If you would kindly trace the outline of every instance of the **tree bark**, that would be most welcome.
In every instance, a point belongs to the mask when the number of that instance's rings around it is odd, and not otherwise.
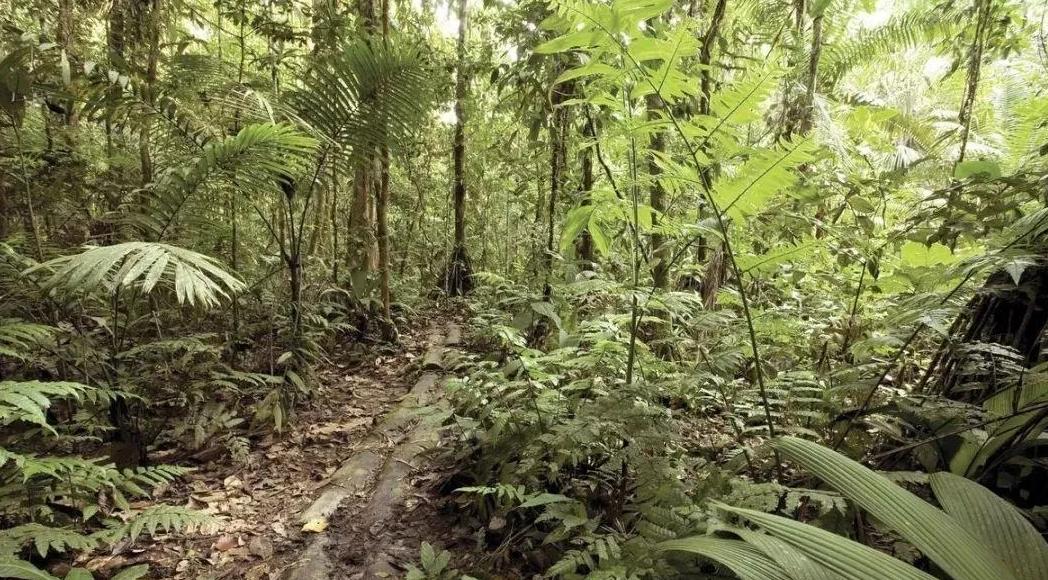
[[[349,269],[353,282],[366,281],[367,274],[376,268],[376,240],[373,232],[372,207],[372,192],[375,188],[375,172],[374,153],[368,152],[356,163],[353,185],[353,195],[350,206],[349,230],[347,238]],[[374,0],[357,0],[357,9],[361,33],[369,39],[375,35],[378,29]],[[354,288],[354,294],[360,295],[365,288]]]
[[[466,37],[467,23],[466,0],[459,0],[458,11],[457,69],[456,73],[455,100],[456,123],[454,131],[453,154],[453,179],[454,231],[453,248],[444,279],[444,290],[451,296],[467,295],[472,289],[472,271],[465,243],[465,204],[467,192],[464,173],[465,149],[466,100],[469,80],[466,49]]]
[[[574,90],[573,83],[564,83],[553,87],[551,99],[552,119],[550,126],[550,192],[547,202],[547,237],[543,262],[545,278],[543,294],[548,300],[552,295],[553,259],[556,247],[556,209],[559,197],[564,188],[566,177],[565,169],[567,156],[567,134],[570,123],[569,109],[561,104],[570,97]]]
[[[649,194],[649,202],[653,211],[652,220],[652,232],[650,238],[652,249],[652,269],[653,287],[657,290],[667,290],[669,286],[670,268],[670,262],[672,258],[672,248],[667,237],[657,231],[659,226],[659,217],[666,209],[665,191],[659,179],[662,171],[657,162],[658,154],[666,152],[666,134],[660,130],[655,130],[650,138],[648,157],[648,172],[651,180]],[[660,120],[662,116],[657,112],[665,106],[658,95],[652,94],[647,96],[647,115],[649,122]]]
[[[593,148],[587,146],[581,152],[581,180],[579,197],[581,206],[588,206],[592,204],[591,194],[594,183],[593,160]],[[579,260],[587,267],[592,267],[595,262],[595,251],[592,236],[584,228],[576,241],[576,253]],[[592,119],[588,116],[583,126],[582,137],[588,141],[595,139],[595,132]]]

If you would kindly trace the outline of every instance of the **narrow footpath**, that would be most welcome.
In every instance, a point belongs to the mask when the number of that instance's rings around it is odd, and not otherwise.
[[[401,574],[395,563],[413,560],[418,553],[418,537],[403,537],[400,523],[410,518],[405,512],[416,506],[419,498],[427,499],[412,475],[419,472],[425,459],[424,454],[438,445],[440,437],[439,429],[447,410],[443,395],[444,378],[443,371],[447,350],[461,344],[461,328],[453,322],[430,330],[422,366],[423,373],[408,393],[392,411],[385,416],[334,474],[315,500],[300,515],[299,522],[305,532],[314,534],[303,554],[294,561],[287,577],[291,580],[319,580],[331,578],[393,578]]]
[[[204,463],[155,499],[213,514],[221,524],[207,533],[162,537],[155,542],[126,545],[88,564],[102,573],[137,563],[150,563],[152,577],[182,579],[314,580],[404,577],[404,565],[417,561],[423,540],[446,549],[469,542],[464,529],[455,529],[445,506],[448,500],[437,489],[443,478],[430,452],[440,444],[440,426],[449,411],[444,398],[444,386],[463,336],[461,327],[438,313],[426,327],[405,330],[398,345],[347,345],[330,351],[329,362],[317,370],[318,390],[314,401],[300,410],[286,432],[251,441],[247,452]]]

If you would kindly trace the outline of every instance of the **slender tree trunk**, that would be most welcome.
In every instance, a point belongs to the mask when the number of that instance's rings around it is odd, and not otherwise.
[[[993,11],[993,0],[975,0],[976,28],[970,49],[965,91],[959,111],[958,118],[961,129],[959,154],[954,164],[954,170],[959,164],[964,162],[968,146],[974,105],[978,91],[981,73],[981,67],[985,44],[985,36]],[[959,188],[953,188],[950,193],[946,209],[946,216],[943,226],[943,236],[951,250],[955,248],[958,236],[955,231],[951,231],[954,209],[958,202]]]
[[[75,56],[75,7],[74,0],[59,0],[58,4],[59,12],[58,16],[57,37],[66,57],[72,66],[77,60]],[[71,98],[66,102],[65,123],[68,127],[77,127],[79,119],[75,99]]]
[[[710,17],[710,23],[703,38],[699,53],[700,75],[699,113],[707,116],[710,112],[710,98],[713,89],[712,66],[712,50],[718,36],[720,27],[725,15],[726,0],[718,0]]]
[[[721,26],[725,16],[726,0],[718,0],[710,17],[710,23],[703,38],[699,54],[701,91],[698,110],[700,115],[711,115],[711,100],[713,89],[712,65],[713,59],[713,48],[719,35]],[[696,239],[696,258],[698,262],[705,262],[710,245],[704,235]],[[715,167],[709,166],[700,169],[700,178],[707,183],[712,182]],[[697,211],[698,219],[703,219],[706,212],[705,201],[700,195]]]
[[[593,148],[588,146],[582,150],[581,159],[580,205],[587,206],[592,204],[591,194],[594,183],[593,160]],[[576,241],[576,253],[580,261],[587,267],[591,267],[595,262],[595,251],[592,237],[587,230],[583,230]],[[595,131],[592,118],[587,116],[582,132],[584,140],[591,141],[595,138]]]
[[[804,135],[812,128],[814,117],[814,97],[817,86],[818,76],[818,68],[821,56],[822,46],[822,32],[823,16],[821,12],[812,19],[812,37],[805,89],[805,94],[800,107],[800,118],[797,124],[797,132]]]
[[[390,156],[388,143],[383,143],[379,151],[380,163],[380,178],[376,198],[376,211],[377,239],[380,285],[380,298],[382,306],[383,330],[385,337],[390,340],[394,339],[396,335],[391,316],[390,273],[390,238],[388,228],[388,206],[390,197],[389,184]],[[382,32],[383,42],[388,42],[389,30],[389,5],[388,0],[382,0]]]
[[[649,203],[653,211],[652,222],[653,231],[650,237],[652,248],[652,269],[653,285],[655,289],[665,291],[669,288],[670,262],[672,258],[672,248],[667,237],[657,231],[659,224],[659,217],[666,209],[665,191],[659,179],[662,171],[657,162],[658,154],[666,152],[666,137],[664,131],[654,131],[649,141],[648,164],[648,173],[651,179]],[[647,97],[647,114],[649,122],[661,119],[659,112],[665,105],[657,95],[653,94]]]
[[[566,181],[567,134],[570,123],[569,109],[561,104],[570,97],[574,90],[573,83],[564,83],[553,87],[551,100],[552,110],[552,121],[550,125],[550,191],[546,206],[547,230],[546,244],[543,263],[545,279],[543,294],[548,300],[552,294],[553,258],[555,254],[556,244],[556,208]]]
[[[376,241],[373,231],[372,208],[372,191],[376,188],[374,154],[367,151],[356,165],[353,183],[353,196],[350,204],[349,231],[347,237],[347,248],[350,274],[354,283],[362,282],[373,269]],[[357,0],[357,10],[361,25],[360,33],[370,40],[374,37],[378,30],[378,23],[375,9],[374,0]],[[354,288],[354,293],[360,296],[365,288]]]
[[[467,295],[472,289],[472,270],[465,244],[465,203],[467,194],[464,171],[465,155],[465,145],[466,105],[469,77],[466,48],[467,17],[466,0],[459,0],[458,5],[459,24],[458,28],[457,55],[458,61],[456,74],[455,97],[456,124],[454,129],[453,160],[454,237],[452,251],[444,279],[444,290],[451,296]]]
[[[157,69],[160,51],[159,39],[160,33],[160,22],[162,9],[160,0],[155,0],[145,17],[147,52],[145,75],[142,97],[148,104],[152,105],[154,101],[154,87],[157,76]],[[154,173],[151,149],[150,121],[147,115],[143,119],[140,129],[140,140],[139,147],[141,170],[142,185],[152,182]]]
[[[975,35],[970,48],[965,92],[959,112],[958,119],[961,126],[961,141],[957,164],[964,162],[969,139],[973,109],[978,90],[981,73],[981,66],[985,45],[985,32],[991,18],[993,0],[976,0],[976,26]]]

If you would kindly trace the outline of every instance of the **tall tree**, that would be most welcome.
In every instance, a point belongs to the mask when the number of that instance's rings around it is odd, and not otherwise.
[[[359,155],[355,166],[353,182],[353,193],[348,221],[347,254],[354,292],[359,295],[365,291],[368,274],[376,269],[378,264],[377,241],[373,229],[375,220],[373,214],[375,210],[372,193],[377,188],[376,175],[380,170],[377,157],[368,151],[363,155]],[[376,35],[379,25],[373,0],[358,0],[357,5],[360,33],[370,39]]]
[[[468,294],[473,288],[472,269],[466,248],[465,237],[465,214],[467,190],[465,180],[465,127],[467,120],[466,106],[469,78],[468,58],[466,49],[467,17],[466,0],[458,0],[458,20],[457,57],[455,93],[455,106],[456,122],[454,130],[453,155],[453,179],[454,233],[453,246],[443,281],[443,288],[449,296],[460,296]]]

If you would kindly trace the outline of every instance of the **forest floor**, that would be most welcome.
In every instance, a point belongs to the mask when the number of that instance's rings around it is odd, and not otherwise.
[[[423,361],[435,330],[446,332],[449,317],[437,312],[416,327],[402,330],[398,345],[343,345],[328,354],[329,362],[318,369],[318,391],[313,401],[302,409],[284,434],[271,434],[252,442],[249,456],[238,464],[227,458],[203,465],[154,499],[201,510],[217,517],[221,523],[214,533],[167,537],[118,548],[113,554],[89,563],[93,569],[114,569],[137,563],[150,563],[153,578],[219,578],[276,579],[392,577],[401,576],[400,564],[417,560],[423,539],[445,549],[467,541],[464,528],[452,528],[444,509],[445,501],[437,487],[443,479],[420,449],[402,454],[420,419],[409,417],[408,423],[390,429],[389,424],[422,377],[433,383],[430,404],[440,399],[443,389],[442,370],[426,372]],[[371,473],[361,474],[368,481],[351,492],[330,516],[303,526],[303,513],[327,490],[339,485],[340,466],[369,453],[380,458]],[[318,536],[324,536],[329,569],[323,572],[299,570]],[[440,445],[435,432],[429,450]],[[388,505],[375,507],[379,495]]]

